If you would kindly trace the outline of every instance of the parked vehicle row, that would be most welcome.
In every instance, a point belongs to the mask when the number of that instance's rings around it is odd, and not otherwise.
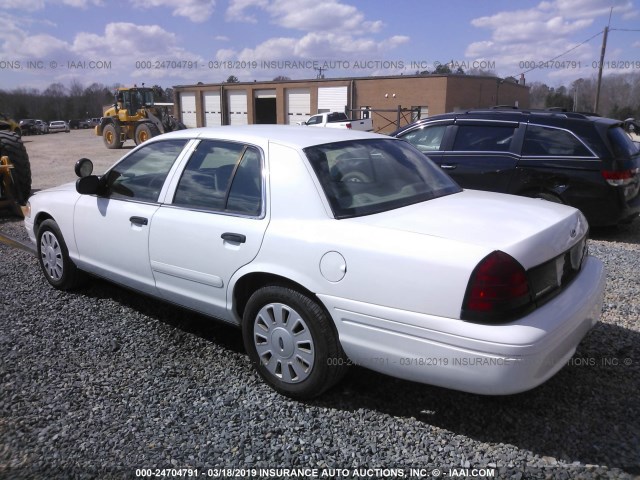
[[[439,115],[420,120],[391,134],[411,143],[438,165],[464,188],[493,191],[543,199],[576,207],[584,213],[591,226],[608,226],[630,221],[640,213],[640,154],[638,148],[626,133],[620,121],[577,113],[508,109],[470,111]]]
[[[599,319],[605,278],[602,262],[587,254],[588,223],[580,211],[557,203],[461,188],[444,172],[408,142],[375,134],[343,129],[308,129],[301,135],[299,126],[248,125],[184,130],[153,137],[132,150],[103,175],[92,175],[92,163],[84,158],[77,163],[78,182],[36,193],[30,199],[24,225],[36,246],[43,275],[54,288],[71,289],[86,281],[88,273],[239,326],[250,358],[262,378],[277,391],[300,399],[318,395],[340,380],[350,363],[402,378],[480,394],[500,395],[521,392],[541,384],[566,365],[580,341]]]
[[[42,120],[36,119],[24,119],[20,121],[19,128],[21,135],[36,135],[60,132],[68,132],[72,129],[86,129],[93,128],[99,121],[99,119],[74,120],[67,121],[59,120],[53,121],[48,123]]]

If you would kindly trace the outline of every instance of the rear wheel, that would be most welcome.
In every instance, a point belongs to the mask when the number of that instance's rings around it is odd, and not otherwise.
[[[282,286],[267,286],[256,291],[250,298],[245,309],[242,323],[244,344],[251,360],[261,377],[272,387],[281,393],[294,398],[311,398],[319,395],[339,381],[345,372],[347,362],[328,314],[317,302],[301,292]]]
[[[24,204],[30,195],[32,181],[29,158],[25,148],[20,137],[13,133],[5,131],[0,131],[0,156],[7,156],[14,167],[11,172],[13,180],[13,196],[19,204]]]
[[[120,127],[113,123],[108,123],[103,129],[103,139],[105,144],[107,148],[112,149],[117,149],[122,148],[123,143],[120,137]]]
[[[155,136],[159,135],[160,133],[159,129],[154,124],[145,122],[137,125],[135,130],[134,139],[137,146]]]
[[[53,219],[43,221],[38,230],[37,239],[37,249],[40,266],[48,282],[57,289],[63,290],[67,290],[75,288],[81,285],[86,278],[86,274],[77,268],[69,256],[67,247],[63,237],[57,224]]]

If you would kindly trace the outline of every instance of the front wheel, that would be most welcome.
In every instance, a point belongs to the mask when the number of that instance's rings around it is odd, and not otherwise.
[[[69,290],[77,287],[81,285],[85,279],[85,274],[77,268],[69,256],[67,247],[63,237],[57,224],[54,220],[48,219],[41,223],[38,232],[37,251],[40,265],[45,277],[50,284],[56,288],[62,290]]]
[[[306,295],[290,288],[282,286],[267,286],[256,291],[250,298],[245,309],[242,324],[244,344],[250,359],[263,379],[278,392],[293,398],[303,399],[318,396],[339,381],[345,373],[347,361],[328,314],[317,302]]]
[[[103,139],[105,146],[109,149],[117,149],[122,148],[123,143],[121,139],[120,131],[120,127],[112,123],[108,123],[103,129]]]
[[[159,129],[152,123],[145,122],[137,125],[134,134],[134,139],[137,146],[155,136],[159,135],[160,133]]]

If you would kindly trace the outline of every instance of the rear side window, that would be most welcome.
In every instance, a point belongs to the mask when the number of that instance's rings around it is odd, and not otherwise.
[[[507,126],[491,126],[469,125],[459,125],[455,141],[453,146],[453,150],[458,151],[509,151],[510,145],[515,131],[515,127]]]
[[[173,204],[190,208],[230,212],[255,216],[260,214],[262,206],[262,189],[261,156],[256,148],[237,143],[220,141],[202,140],[190,158],[177,187]]]
[[[639,151],[631,139],[621,127],[615,127],[608,130],[608,137],[613,147],[614,153],[616,157],[623,157],[627,158],[638,154]]]
[[[522,155],[529,156],[568,156],[593,157],[593,155],[587,147],[574,135],[568,131],[550,127],[546,127],[534,125],[528,125],[526,132],[522,151]]]
[[[415,146],[419,150],[424,153],[427,153],[440,150],[442,142],[447,126],[445,125],[432,125],[419,129],[413,130],[400,137]]]

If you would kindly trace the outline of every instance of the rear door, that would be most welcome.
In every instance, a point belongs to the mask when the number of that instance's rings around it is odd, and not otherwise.
[[[453,139],[451,147],[441,155],[439,165],[464,188],[492,191],[506,193],[509,189],[509,185],[514,174],[519,158],[516,138],[518,133],[519,124],[515,122],[502,122],[475,120],[458,120],[453,128]]]
[[[262,173],[264,161],[261,149],[240,143],[215,140],[202,140],[189,159],[184,170],[168,193],[167,202],[161,206],[155,214],[149,240],[150,262],[158,291],[167,300],[210,315],[225,319],[228,315],[226,309],[227,287],[232,276],[240,267],[249,263],[257,255],[268,224],[268,218],[265,206],[265,181]]]

